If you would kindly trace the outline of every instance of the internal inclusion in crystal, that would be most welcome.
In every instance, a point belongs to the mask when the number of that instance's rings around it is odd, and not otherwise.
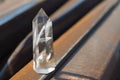
[[[44,11],[45,10],[41,9],[40,10],[36,16],[33,20],[32,24],[33,22],[33,68],[37,73],[46,74],[47,74],[55,70],[55,61],[54,57],[53,44],[53,35],[52,22],[48,17]]]

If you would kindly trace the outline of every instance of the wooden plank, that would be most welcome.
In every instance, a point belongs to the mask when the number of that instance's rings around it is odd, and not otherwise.
[[[75,45],[79,39],[82,39],[83,35],[84,37],[96,23],[96,22],[100,20],[101,16],[102,18],[103,16],[113,5],[116,1],[105,1],[99,5],[84,17],[82,20],[78,21],[78,23],[76,24],[69,30],[57,40],[54,43],[55,55],[57,63],[58,64],[67,54]],[[30,62],[22,69],[11,78],[11,80],[24,80],[26,79],[28,80],[35,79],[33,80],[42,79],[48,78],[46,77],[50,75],[51,74],[47,75],[44,75],[38,74],[33,71],[32,65],[32,61]]]
[[[119,12],[120,10],[120,3],[119,5],[112,13],[109,18],[106,19],[103,23],[103,24],[97,26],[97,27],[99,26],[94,33],[89,38],[89,40],[86,40],[85,44],[83,44],[83,46],[77,48],[76,52],[73,52],[73,53],[72,57],[68,57],[69,59],[65,64],[62,69],[53,76],[52,80],[70,80],[68,79],[77,80],[110,80],[113,74],[113,69],[114,71],[115,67],[120,59],[120,52],[119,54],[120,46],[119,42],[120,40],[120,35],[119,37],[120,31],[120,18],[117,16],[120,16]],[[107,5],[107,6],[111,4],[112,2],[112,4],[117,1],[111,1],[105,5]],[[88,22],[87,24],[89,24]]]
[[[56,30],[52,30],[56,33],[58,34],[56,35],[62,35],[62,32],[60,32],[61,30],[65,32],[65,31],[71,27],[71,25],[72,25],[76,22],[86,14],[94,7],[98,4],[104,0],[93,0],[95,1],[91,0],[71,0],[63,6],[62,5],[61,9],[57,10],[53,15],[55,16],[51,16],[51,18],[52,20],[57,17],[59,19],[55,19],[57,20],[53,22],[53,26],[56,27],[54,29]],[[55,36],[55,34],[53,34],[55,39],[59,37]],[[67,27],[62,27],[61,29],[61,26],[65,26]],[[67,24],[64,24],[64,20],[66,23]],[[61,12],[64,12],[62,15]]]

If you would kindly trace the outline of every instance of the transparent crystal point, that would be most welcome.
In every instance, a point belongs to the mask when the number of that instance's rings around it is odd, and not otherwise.
[[[40,10],[36,16],[33,20],[32,24],[33,22],[33,68],[37,73],[46,74],[47,74],[55,70],[55,61],[54,57],[53,44],[53,35],[52,22],[46,14],[43,9],[40,9]]]

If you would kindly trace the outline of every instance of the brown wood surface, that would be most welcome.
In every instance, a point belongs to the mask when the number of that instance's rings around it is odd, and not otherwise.
[[[57,63],[58,64],[67,54],[75,45],[78,41],[82,39],[84,35],[88,33],[90,29],[94,26],[97,21],[100,20],[101,16],[102,18],[103,16],[110,8],[116,1],[114,0],[115,1],[111,0],[107,0],[103,2],[94,9],[89,13],[81,20],[76,23],[78,24],[73,25],[73,27],[59,38],[59,39],[54,42],[54,47],[55,55]],[[32,65],[32,61],[30,62],[22,69],[11,78],[11,80],[36,80],[41,78],[42,79],[46,77],[46,75],[44,75],[38,74],[33,71]],[[73,68],[75,69],[79,71],[77,68]],[[75,61],[74,63],[76,63]]]
[[[89,39],[83,46],[78,48],[77,52],[74,52],[74,54],[66,64],[65,67],[56,73],[51,80],[110,80],[112,76],[114,72],[115,67],[119,61],[120,59],[120,43],[119,45],[120,38],[119,33],[120,35],[120,18],[117,16],[120,16],[120,4],[115,9],[103,23],[103,24],[99,26],[99,27]],[[105,5],[110,5],[110,3]],[[93,15],[94,17],[96,16],[94,15]],[[87,23],[85,24],[90,24],[88,23]],[[112,3],[114,3],[113,1]],[[98,12],[97,14],[99,14]]]

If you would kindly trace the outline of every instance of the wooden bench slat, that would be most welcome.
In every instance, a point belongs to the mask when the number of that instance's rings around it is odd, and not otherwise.
[[[82,47],[78,47],[78,48],[72,57],[67,61],[66,62],[68,63],[64,63],[67,65],[64,65],[63,69],[62,69],[55,74],[51,80],[71,80],[69,79],[76,80],[110,80],[111,78],[116,65],[117,65],[118,61],[120,58],[120,52],[119,54],[120,46],[119,42],[120,40],[120,35],[119,37],[120,31],[120,18],[117,16],[120,16],[119,12],[120,10],[120,3],[119,5],[105,21],[100,26],[96,26],[99,27],[91,36],[85,43]],[[101,11],[104,11],[106,7],[105,6],[110,6],[116,2],[118,2],[114,0],[113,2],[112,0],[107,2],[107,0],[106,1],[106,2],[103,10]],[[93,15],[93,19],[95,16],[96,15]],[[96,14],[99,14],[99,10],[98,13]],[[87,23],[85,24],[90,24],[88,23]],[[80,24],[79,26],[81,26]]]

